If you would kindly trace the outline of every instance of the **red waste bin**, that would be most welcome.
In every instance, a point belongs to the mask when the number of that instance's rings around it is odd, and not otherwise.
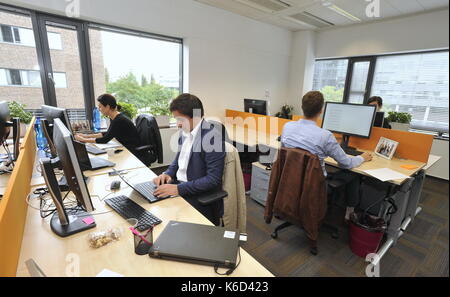
[[[350,220],[350,228],[349,232],[350,242],[350,247],[353,253],[360,257],[365,258],[368,254],[377,252],[383,237],[386,228],[386,224],[383,220],[378,218],[376,219],[372,218],[366,219],[363,223],[361,219],[362,215],[353,213]]]

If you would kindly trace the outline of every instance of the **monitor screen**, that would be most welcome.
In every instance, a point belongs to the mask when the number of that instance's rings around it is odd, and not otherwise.
[[[72,136],[70,132],[60,119],[55,119],[53,135],[54,143],[68,184],[70,189],[75,195],[79,203],[83,206],[85,210],[89,212],[94,210],[87,186],[79,164],[74,146]]]
[[[369,139],[375,117],[376,110],[376,106],[372,105],[351,104],[341,103],[327,102],[325,108],[322,125],[322,128],[326,129],[332,132],[361,137]]]
[[[263,100],[251,99],[244,99],[244,111],[246,112],[263,115],[267,115],[267,101]]]
[[[0,145],[4,141],[5,141],[9,134],[10,129],[7,127],[11,126],[9,125],[9,121],[11,120],[8,102],[4,101],[0,102]]]
[[[54,121],[58,117],[69,130],[71,134],[72,133],[72,129],[70,123],[67,113],[66,109],[62,108],[59,108],[47,105],[42,105],[41,108],[43,116],[48,122],[52,126]],[[51,132],[50,135],[52,135]]]

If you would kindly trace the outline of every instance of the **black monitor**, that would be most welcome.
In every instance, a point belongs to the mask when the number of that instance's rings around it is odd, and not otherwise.
[[[354,136],[364,138],[370,138],[372,128],[375,118],[376,110],[376,106],[372,105],[368,105],[344,103],[326,102],[322,124],[322,128],[326,129],[332,132],[342,134],[343,136],[341,145],[344,149],[348,149],[349,136]]]
[[[374,124],[373,126],[376,127],[384,128],[383,127],[385,117],[385,113],[383,112],[376,112]]]
[[[43,130],[43,133],[47,140],[52,157],[55,158],[56,156],[56,150],[53,141],[53,125],[55,119],[60,119],[64,125],[68,128],[68,129],[72,134],[72,130],[66,109],[62,108],[59,108],[47,105],[42,105],[41,108],[43,118],[41,121],[41,126]]]
[[[6,144],[6,140],[10,134],[12,126],[13,130],[13,153],[12,155],[7,152],[8,156],[12,161],[17,160],[19,155],[20,149],[20,118],[11,118],[8,102],[2,101],[0,104],[0,145]]]
[[[64,237],[95,227],[95,223],[88,224],[84,220],[91,217],[86,212],[92,212],[94,209],[84,177],[78,161],[73,143],[72,135],[69,130],[59,118],[54,119],[53,134],[53,139],[62,168],[70,190],[73,192],[81,209],[74,211],[67,211],[64,206],[60,189],[57,182],[54,171],[55,164],[49,159],[40,159],[42,170],[47,186],[57,209],[51,220],[51,227],[53,232],[62,237]]]
[[[250,113],[258,114],[263,115],[267,115],[267,101],[263,100],[251,99],[244,99],[244,111]]]

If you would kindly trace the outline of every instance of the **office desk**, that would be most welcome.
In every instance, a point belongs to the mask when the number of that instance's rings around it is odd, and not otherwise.
[[[111,181],[119,178],[106,175],[96,175],[89,179],[88,186],[96,209],[94,215],[98,227],[66,238],[59,238],[51,231],[48,218],[44,220],[40,218],[39,211],[29,208],[25,228],[19,263],[16,276],[29,276],[24,262],[28,259],[32,258],[48,276],[63,276],[72,275],[74,265],[79,262],[79,276],[95,276],[104,269],[108,269],[126,276],[175,276],[202,277],[217,276],[212,266],[208,266],[151,258],[145,255],[140,257],[134,253],[133,237],[128,229],[129,226],[124,219],[99,200],[110,193],[108,187]],[[136,202],[160,218],[164,222],[154,228],[154,239],[156,239],[169,221],[173,220],[210,225],[209,221],[182,198],[172,198],[151,204],[133,192],[131,188],[122,183],[121,190],[108,196],[108,198],[120,194],[127,195]],[[239,266],[231,276],[235,277],[244,276],[264,277],[273,275],[246,252],[241,248],[241,262]],[[99,231],[112,227],[120,227],[123,231],[122,237],[117,241],[97,249],[89,247],[87,237],[90,232]],[[141,168],[130,171],[126,176],[134,181],[144,181],[154,178],[155,174],[148,168]],[[103,214],[95,215],[105,211],[111,211]]]
[[[255,147],[257,145],[264,145],[269,147],[273,149],[277,149],[280,147],[280,143],[277,139],[280,135],[273,133],[268,133],[265,131],[258,131],[258,130],[241,126],[229,124],[224,124],[227,131],[229,138],[233,141],[237,143],[251,147]]]
[[[108,156],[108,154],[96,155],[89,154],[89,158],[96,157],[103,158],[115,163],[116,164],[113,168],[117,170],[129,170],[147,167],[134,155],[128,150],[124,147],[120,147],[123,151],[112,156]],[[92,171],[90,170],[84,171],[84,176],[88,177],[106,174],[112,170],[112,167],[104,168]]]

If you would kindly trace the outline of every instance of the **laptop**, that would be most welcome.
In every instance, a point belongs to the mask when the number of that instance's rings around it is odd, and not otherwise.
[[[98,148],[94,146],[89,144],[85,144],[87,152],[91,154],[96,155],[106,154],[107,152],[104,150]]]
[[[144,182],[138,183],[132,183],[125,178],[122,173],[114,169],[112,169],[114,173],[120,177],[124,182],[134,190],[137,192],[145,199],[149,202],[152,203],[171,197],[172,196],[158,197],[154,196],[153,194],[154,190],[158,187],[151,181]]]
[[[236,230],[232,230],[221,227],[188,223],[176,221],[170,221],[154,243],[149,252],[149,257],[187,262],[199,264],[217,266],[227,268],[235,268],[239,246],[239,232]]]
[[[116,164],[108,160],[102,158],[96,157],[89,158],[86,148],[85,144],[77,141],[73,141],[74,146],[78,160],[80,164],[80,166],[83,171],[88,170],[96,170],[108,167],[114,167]]]

